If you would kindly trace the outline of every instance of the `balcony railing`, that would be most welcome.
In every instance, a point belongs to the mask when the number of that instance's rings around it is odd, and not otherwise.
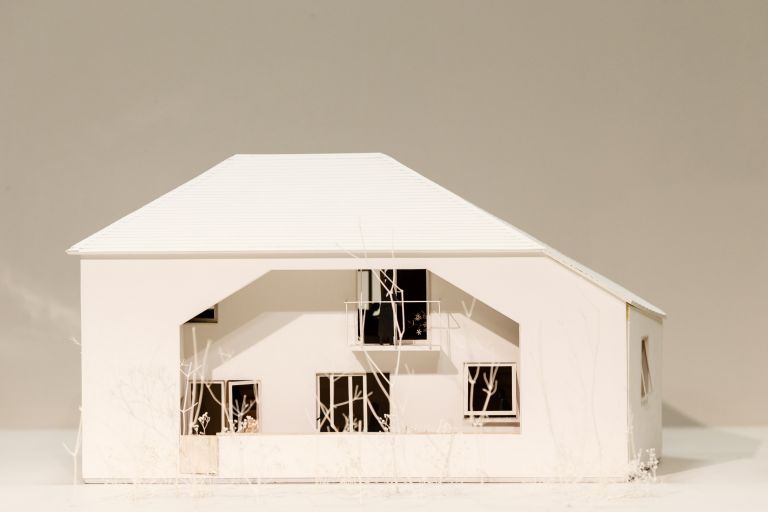
[[[431,350],[440,346],[438,338],[440,332],[441,304],[437,300],[419,301],[392,300],[394,301],[345,301],[347,341],[349,345],[359,349],[382,350],[395,350],[400,348],[408,350]]]

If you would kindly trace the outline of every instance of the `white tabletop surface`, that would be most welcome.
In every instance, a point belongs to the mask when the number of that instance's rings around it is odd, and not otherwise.
[[[484,510],[534,511],[569,510],[708,511],[728,512],[747,511],[768,511],[768,428],[692,428],[665,428],[663,458],[655,482],[538,484],[480,484],[338,485],[334,484],[230,485],[180,484],[174,485],[73,485],[73,462],[61,443],[73,443],[75,433],[71,431],[0,431],[0,511],[31,511],[90,510],[102,512],[129,510],[196,511],[332,510],[336,512],[349,510],[397,512],[415,510]]]

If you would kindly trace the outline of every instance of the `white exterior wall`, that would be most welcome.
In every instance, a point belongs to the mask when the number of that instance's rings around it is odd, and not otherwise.
[[[629,450],[631,458],[640,455],[643,462],[648,460],[648,450],[654,449],[657,458],[661,459],[662,449],[662,345],[663,341],[661,320],[633,306],[627,306],[628,314],[628,344],[629,348],[628,371],[628,391],[629,415],[628,419],[631,433]],[[643,336],[648,338],[647,347],[652,388],[646,398],[641,400],[641,376],[642,372],[641,345]]]
[[[272,269],[319,270],[366,268],[424,268],[519,323],[519,376],[522,423],[520,433],[468,434],[270,434],[265,401],[262,411],[264,434],[220,438],[220,478],[254,477],[292,479],[339,478],[339,468],[362,478],[421,477],[473,479],[623,478],[627,472],[627,338],[625,303],[547,257],[534,257],[358,259],[344,258],[256,259],[86,259],[82,261],[83,422],[83,475],[86,480],[172,479],[178,476],[180,324],[205,308],[228,297]],[[459,354],[463,349],[480,355],[482,343],[465,344],[452,336],[443,354]],[[315,328],[342,329],[336,321],[309,314]],[[336,372],[339,365],[359,365],[359,359],[347,355],[327,360]],[[416,375],[403,380],[403,390],[416,389],[428,375]],[[215,378],[236,370],[237,359],[213,369]],[[283,336],[301,316],[277,319]],[[304,429],[306,418],[286,417],[285,424]],[[425,412],[408,420],[414,424],[428,423],[433,414]],[[288,361],[305,355],[282,349],[279,356]],[[452,398],[443,403],[420,404],[443,411]],[[242,354],[254,349],[241,341],[234,342]],[[343,287],[333,291],[336,298],[347,291]],[[314,391],[314,373],[308,383]],[[403,455],[392,461],[393,452]]]

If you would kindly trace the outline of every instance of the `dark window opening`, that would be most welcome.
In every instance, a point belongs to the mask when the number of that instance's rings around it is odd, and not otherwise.
[[[213,435],[224,431],[224,420],[225,416],[223,408],[224,400],[224,383],[220,381],[207,381],[190,383],[182,400],[182,425],[184,434]]]
[[[465,417],[476,417],[515,418],[517,414],[515,395],[516,390],[515,373],[515,365],[510,363],[500,364],[468,364],[466,370],[466,385],[467,395]]]
[[[423,269],[358,270],[358,298],[360,302],[358,309],[358,339],[362,339],[363,343],[376,344],[393,344],[398,340],[426,340],[428,307],[427,300],[427,272]]]
[[[330,381],[331,376],[318,376],[317,390],[318,406],[318,415],[317,419],[318,425],[318,430],[321,432],[329,432],[333,431],[332,424],[332,415],[330,410],[331,406]]]
[[[323,374],[317,376],[317,427],[319,432],[388,432],[390,410],[388,397],[389,387],[388,382],[389,374],[368,374]]]
[[[218,305],[214,305],[214,306],[203,311],[186,322],[189,323],[218,323]]]
[[[259,383],[255,381],[228,381],[229,395],[229,417],[231,422],[230,431],[236,433],[254,433],[259,431]]]
[[[367,432],[388,432],[390,427],[389,373],[380,374],[368,373],[366,375],[368,397],[367,418]]]
[[[367,400],[365,396],[367,392],[364,385],[364,376],[360,375],[350,376],[351,384],[347,391],[352,394],[347,398],[351,399],[351,407],[349,412],[352,419],[352,423],[351,430],[357,432],[364,431],[366,422],[364,415],[365,407]]]

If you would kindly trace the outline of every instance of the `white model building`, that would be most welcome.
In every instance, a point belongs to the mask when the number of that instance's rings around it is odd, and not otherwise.
[[[661,455],[661,367],[663,311],[381,153],[380,154],[236,155],[68,249],[81,258],[83,475],[86,482],[161,481],[202,477],[216,481],[501,481],[576,479],[626,480],[634,469]]]

